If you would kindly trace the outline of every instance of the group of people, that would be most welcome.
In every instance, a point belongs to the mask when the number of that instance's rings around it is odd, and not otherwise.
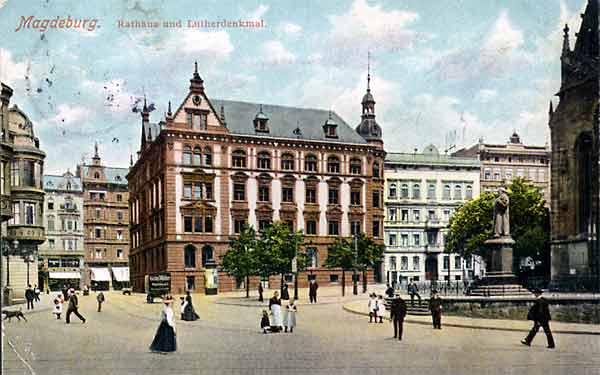
[[[264,334],[271,332],[276,333],[283,331],[292,333],[296,325],[296,314],[298,309],[294,299],[289,299],[289,293],[283,294],[288,291],[284,284],[282,291],[282,297],[279,299],[279,292],[275,291],[272,298],[269,301],[269,309],[271,313],[271,320],[269,320],[269,314],[267,310],[263,310],[260,325]],[[282,300],[285,307],[282,314]]]
[[[56,317],[60,321],[63,309],[63,305],[66,301],[68,304],[65,320],[66,324],[70,324],[70,320],[71,314],[75,314],[81,321],[82,323],[86,323],[86,319],[80,314],[79,309],[79,302],[77,294],[73,288],[70,288],[58,294],[53,301],[54,305],[52,312]],[[100,295],[103,303],[104,301],[104,297],[101,292],[98,297],[98,312],[101,308]]]
[[[41,291],[36,284],[33,289],[30,283],[28,286],[25,292],[25,297],[27,304],[27,310],[34,309],[34,301],[39,303],[40,299],[40,295]]]
[[[152,343],[150,346],[150,351],[158,353],[168,353],[176,351],[176,329],[174,317],[173,304],[173,297],[169,295],[163,298],[164,305],[161,314],[161,321]],[[200,318],[194,308],[191,295],[189,291],[186,291],[186,297],[180,297],[180,318],[184,321],[195,321]]]

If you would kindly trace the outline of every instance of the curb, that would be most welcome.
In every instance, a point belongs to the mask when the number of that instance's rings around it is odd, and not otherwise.
[[[458,328],[476,329],[485,330],[510,331],[508,332],[529,332],[529,329],[509,328],[486,326],[470,325],[464,324],[448,323],[444,323],[444,326]],[[552,334],[560,334],[583,335],[591,335],[600,336],[600,332],[588,331],[580,331],[558,330],[552,330]],[[365,316],[369,316],[368,313],[357,311],[350,308],[344,305],[343,310],[349,313]],[[431,323],[409,319],[405,319],[404,322],[406,323],[424,325],[431,326]]]

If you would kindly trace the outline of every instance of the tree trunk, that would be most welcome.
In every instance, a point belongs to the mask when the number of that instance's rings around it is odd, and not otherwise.
[[[345,294],[345,269],[342,269],[342,295],[344,298]]]
[[[363,291],[361,292],[366,293],[367,291],[367,275],[366,268],[363,268],[362,272],[363,284]]]
[[[246,298],[249,298],[250,282],[248,274],[246,277]]]
[[[283,290],[284,279],[284,275],[285,274],[281,273],[280,286],[280,297],[282,296]]]

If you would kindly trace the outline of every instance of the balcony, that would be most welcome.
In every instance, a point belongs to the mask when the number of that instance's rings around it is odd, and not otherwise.
[[[7,232],[7,238],[11,241],[15,239],[21,242],[31,242],[35,244],[39,244],[43,243],[46,239],[44,226],[38,226],[21,224],[19,225],[8,225]]]

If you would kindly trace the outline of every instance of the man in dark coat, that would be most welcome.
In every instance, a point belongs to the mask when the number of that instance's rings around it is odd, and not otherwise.
[[[442,304],[442,301],[438,294],[436,290],[432,290],[429,302],[429,309],[432,315],[433,327],[435,329],[441,329]]]
[[[258,300],[259,302],[263,302],[264,301],[263,296],[263,289],[262,282],[259,282],[258,289],[259,296]]]
[[[402,340],[403,328],[403,324],[405,317],[407,313],[407,307],[405,301],[401,297],[393,298],[390,308],[390,322],[393,322],[394,328],[394,338],[398,338],[398,340]]]
[[[35,293],[30,284],[28,287],[25,292],[25,296],[27,303],[27,310],[32,309],[34,309],[34,305],[33,302],[35,297]]]
[[[98,307],[97,311],[101,313],[102,303],[105,302],[105,297],[102,291],[100,291],[97,295],[97,301]]]
[[[284,283],[281,294],[281,299],[284,300],[288,300],[290,299],[288,289],[288,285]]]
[[[318,285],[316,281],[317,280],[311,280],[309,287],[309,295],[310,303],[317,303],[317,295]]]
[[[419,302],[419,307],[421,304],[421,297],[418,292],[418,288],[414,281],[415,280],[411,280],[407,287],[408,292],[411,298],[411,306],[415,307],[414,306],[414,299],[415,295],[417,297]]]
[[[533,305],[528,312],[528,320],[532,320],[534,323],[533,327],[526,338],[521,341],[522,344],[530,346],[532,341],[539,330],[540,327],[542,327],[547,338],[548,348],[552,349],[555,348],[555,344],[549,324],[551,317],[547,300],[542,297],[542,291],[536,288],[533,292],[536,297],[536,299]]]
[[[83,322],[81,323],[85,323],[85,319],[78,311],[78,298],[75,293],[74,289],[70,289],[69,292],[69,303],[66,315],[66,323],[70,325],[70,317],[71,313],[73,313]]]
[[[393,298],[395,294],[395,291],[393,287],[388,284],[387,283],[387,288],[385,292],[388,298]]]

